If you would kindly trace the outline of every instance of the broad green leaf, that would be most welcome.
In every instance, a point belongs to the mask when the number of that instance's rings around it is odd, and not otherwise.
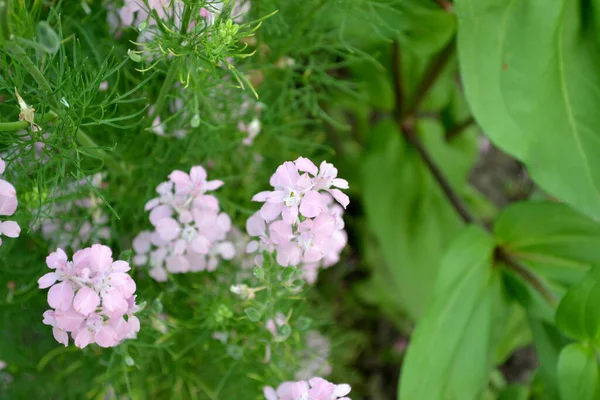
[[[466,96],[476,120],[495,145],[518,159],[524,160],[527,152],[527,143],[516,123],[509,114],[500,90],[500,75],[504,67],[502,59],[502,51],[505,34],[506,17],[511,2],[506,0],[456,0],[455,5],[458,18],[458,44],[459,65]]]
[[[593,400],[598,380],[598,363],[594,351],[579,343],[574,343],[565,347],[560,353],[557,368],[557,372],[559,389],[562,399],[567,400],[573,399],[580,400]]]
[[[594,267],[589,273],[585,275],[581,282],[570,289],[563,298],[556,312],[556,323],[558,328],[577,339],[581,340],[585,340],[589,339],[594,341],[598,339],[600,335],[600,312],[598,312],[598,304],[600,304],[600,268]]]
[[[472,226],[465,229],[451,245],[441,262],[432,297],[426,311],[418,323],[411,340],[403,366],[399,389],[399,398],[404,400],[421,399],[458,399],[463,400],[476,399],[483,393],[492,364],[491,349],[493,305],[497,302],[500,295],[498,271],[492,268],[492,256],[495,243],[488,233],[478,227]]]
[[[570,0],[548,2],[543,0],[514,2],[507,16],[506,39],[503,47],[504,61],[508,66],[501,78],[503,96],[511,114],[522,132],[529,134],[530,150],[525,161],[533,178],[543,189],[589,215],[596,217],[600,216],[600,115],[594,112],[595,106],[600,100],[600,77],[598,70],[600,55],[596,46],[594,31],[585,26],[585,10],[581,9],[583,2]],[[552,32],[540,36],[539,32]]]
[[[529,321],[532,333],[534,346],[540,363],[539,375],[546,389],[547,395],[549,400],[559,400],[557,381],[557,375],[556,370],[560,351],[568,342],[566,338],[552,325],[535,318],[530,318]]]
[[[369,226],[380,245],[386,263],[376,267],[388,269],[384,274],[388,288],[404,311],[414,320],[422,314],[432,289],[440,259],[447,246],[463,225],[414,149],[408,146],[398,130],[397,124],[392,121],[383,121],[370,133],[368,149],[365,153],[361,168],[362,194]],[[442,138],[443,130],[434,124],[426,124],[419,127],[428,148],[437,157],[442,168],[447,169],[452,182],[465,184],[467,172],[476,159],[474,139],[467,136],[448,145]]]
[[[534,181],[548,193],[570,204],[587,215],[600,218],[600,116],[594,112],[594,105],[600,103],[600,74],[597,73],[600,57],[586,9],[580,9],[585,2],[570,0],[548,2],[544,0],[481,1],[477,0],[457,0],[459,20],[459,54],[462,74],[468,98],[478,122],[497,145],[525,163]]]
[[[520,202],[512,205],[504,209],[494,224],[494,232],[500,243],[521,261],[549,280],[567,286],[577,282],[593,263],[600,263],[600,224],[578,213],[568,206],[563,204],[550,202]]]

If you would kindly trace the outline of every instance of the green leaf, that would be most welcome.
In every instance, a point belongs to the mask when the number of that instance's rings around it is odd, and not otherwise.
[[[426,312],[419,321],[411,339],[402,370],[399,391],[399,399],[458,399],[462,400],[477,399],[484,389],[492,366],[491,347],[493,306],[500,297],[500,282],[497,270],[492,269],[494,242],[489,234],[479,227],[472,226],[465,229],[454,241],[441,262],[432,298]]]
[[[558,383],[561,396],[564,400],[574,399],[581,400],[593,400],[598,380],[598,363],[593,350],[579,343],[574,343],[565,347],[561,352],[559,356],[557,368]]]
[[[548,193],[570,204],[587,215],[600,218],[600,116],[593,107],[600,102],[600,76],[597,72],[600,58],[596,45],[596,36],[589,22],[591,14],[581,9],[586,2],[568,0],[548,2],[543,0],[521,1],[502,1],[457,0],[457,10],[459,17],[459,55],[467,96],[479,123],[496,144],[512,155],[524,161],[534,181]]]
[[[456,0],[455,5],[458,18],[458,30],[457,41],[460,70],[466,96],[476,120],[495,145],[518,159],[523,160],[527,152],[527,143],[524,139],[516,124],[510,116],[500,90],[500,75],[503,69],[502,54],[503,42],[505,37],[503,33],[510,2],[505,0]]]
[[[551,281],[565,286],[569,286],[578,281],[591,265],[600,261],[600,224],[578,213],[568,206],[563,204],[551,202],[520,202],[512,205],[503,210],[494,224],[494,232],[500,243],[522,262],[544,277]]]
[[[560,400],[558,392],[556,367],[557,367],[559,353],[563,346],[567,344],[567,339],[552,325],[535,318],[530,318],[529,322],[532,333],[534,345],[540,364],[539,371],[539,375],[545,386],[549,400]]]
[[[576,339],[597,341],[600,335],[600,314],[598,311],[598,304],[600,304],[600,268],[594,267],[589,273],[585,275],[581,282],[570,289],[560,303],[556,313],[556,323],[558,328]]]
[[[384,289],[395,298],[397,305],[414,320],[422,314],[432,290],[439,262],[448,245],[464,225],[461,221],[422,162],[418,153],[406,143],[395,122],[387,120],[382,122],[370,132],[369,142],[361,167],[362,194],[369,225],[381,247],[386,264],[375,267],[384,270],[381,274]],[[458,190],[464,185],[468,170],[476,160],[476,144],[473,137],[466,136],[449,144],[444,141],[440,123],[428,122],[418,126],[428,149],[436,158]]]

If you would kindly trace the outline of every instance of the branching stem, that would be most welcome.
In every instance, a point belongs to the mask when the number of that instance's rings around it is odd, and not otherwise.
[[[466,224],[479,224],[489,231],[490,228],[481,223],[471,214],[459,195],[453,188],[441,169],[432,158],[419,138],[415,128],[415,116],[421,102],[436,81],[447,62],[454,53],[454,38],[432,61],[431,65],[427,69],[411,104],[407,109],[403,110],[403,98],[401,77],[400,56],[397,41],[393,45],[393,52],[394,58],[393,63],[394,91],[396,98],[394,114],[404,137],[419,153],[423,161],[457,213]],[[555,305],[555,299],[551,292],[537,276],[530,271],[502,247],[497,247],[495,251],[495,260],[503,263],[509,268],[514,271],[526,281],[546,299],[551,305]],[[468,120],[461,124],[460,130],[470,125],[473,121]]]

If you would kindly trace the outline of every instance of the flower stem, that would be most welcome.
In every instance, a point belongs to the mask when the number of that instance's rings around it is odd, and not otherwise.
[[[49,96],[51,97],[52,93],[52,89],[48,82],[40,71],[31,60],[27,55],[23,48],[17,44],[11,41],[5,43],[5,46],[8,51],[16,60],[20,62],[38,84],[43,91]]]
[[[172,89],[176,79],[177,72],[177,66],[176,62],[172,62],[166,75],[156,100],[155,107],[154,111],[151,117],[152,122],[156,116],[160,115],[162,109],[167,101],[168,93]]]
[[[22,130],[27,128],[30,124],[29,122],[24,120],[9,122],[0,122],[0,132],[4,132],[17,131]],[[36,121],[36,123],[43,124],[54,121],[58,119],[58,115],[52,111],[50,111],[43,116],[40,121]]]
[[[94,140],[83,131],[80,129],[78,129],[77,134],[77,139],[79,143],[86,147],[88,147],[87,151],[91,156],[96,158],[101,159],[109,166],[113,169],[121,172],[126,174],[126,171],[122,163],[119,163],[115,158],[105,151],[98,147]]]

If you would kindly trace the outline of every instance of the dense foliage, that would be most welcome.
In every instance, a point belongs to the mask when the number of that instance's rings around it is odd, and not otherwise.
[[[517,399],[584,400],[599,398],[600,269],[600,118],[593,107],[600,102],[600,4],[595,0],[39,0],[0,0],[0,399],[368,399],[435,400]],[[500,155],[514,170],[504,175],[493,156]]]

